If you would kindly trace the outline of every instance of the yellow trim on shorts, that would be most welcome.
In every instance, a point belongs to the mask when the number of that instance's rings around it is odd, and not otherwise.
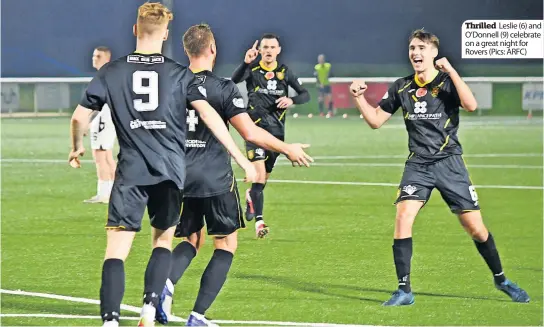
[[[243,220],[243,216],[241,211],[239,210],[241,209],[239,196],[238,192],[235,192],[235,196],[237,200],[238,205],[237,207],[238,215],[240,226],[239,230],[240,229],[244,229],[247,227],[241,227],[244,226]]]
[[[413,152],[411,152],[410,156],[409,154],[408,160],[412,158],[415,153]]]
[[[235,178],[233,174],[233,178],[230,190],[230,192],[233,192],[234,187],[235,183]]]
[[[406,112],[406,114],[404,118],[407,119],[409,115],[409,112]]]
[[[126,227],[124,226],[118,225],[120,226],[105,226],[106,231],[107,230],[111,230],[118,229],[126,230]]]

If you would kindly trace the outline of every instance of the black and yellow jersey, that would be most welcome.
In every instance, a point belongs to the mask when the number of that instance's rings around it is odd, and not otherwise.
[[[448,73],[438,72],[430,82],[422,83],[416,78],[415,74],[396,80],[389,88],[387,92],[379,103],[380,108],[393,115],[401,106],[409,139],[410,161],[421,162],[432,162],[456,154],[462,154],[462,148],[457,135],[459,124],[460,99],[456,89]]]
[[[309,93],[302,85],[300,80],[285,64],[277,63],[274,67],[268,68],[261,62],[255,62],[248,64],[244,63],[236,69],[231,78],[236,84],[246,80],[246,85],[248,92],[248,112],[252,119],[260,126],[276,136],[280,136],[284,135],[285,122],[286,118],[286,110],[277,108],[276,100],[280,98],[288,95],[289,87],[292,87],[296,91],[298,95],[292,98],[294,104],[302,104],[308,102],[310,98]]]

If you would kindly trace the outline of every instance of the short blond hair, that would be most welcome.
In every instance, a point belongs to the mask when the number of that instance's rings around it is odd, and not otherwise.
[[[162,4],[157,2],[153,3],[149,2],[146,2],[138,8],[137,26],[138,36],[142,36],[144,34],[152,34],[159,30],[169,23],[173,18],[173,14],[167,7]]]
[[[183,37],[183,45],[186,52],[188,56],[193,57],[198,57],[204,54],[205,50],[215,41],[213,33],[209,25],[202,23],[197,25],[191,26],[186,32]]]

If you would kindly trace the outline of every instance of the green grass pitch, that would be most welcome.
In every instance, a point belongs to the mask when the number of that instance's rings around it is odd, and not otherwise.
[[[268,239],[256,241],[252,224],[240,233],[239,246],[227,283],[208,313],[214,319],[222,320],[383,325],[543,325],[543,259],[542,120],[518,118],[462,118],[460,136],[471,175],[477,188],[485,221],[495,238],[507,276],[527,290],[532,299],[529,304],[515,304],[493,287],[491,274],[469,238],[436,192],[417,219],[414,228],[414,249],[412,281],[416,302],[412,307],[384,308],[381,304],[397,286],[391,249],[395,211],[393,202],[407,150],[407,136],[400,119],[393,119],[382,129],[373,131],[356,116],[349,119],[289,118],[287,140],[311,143],[310,153],[317,158],[315,167],[294,169],[283,159],[275,170],[271,179],[285,182],[270,182],[265,191],[265,217],[272,230]],[[82,204],[82,200],[95,194],[96,182],[94,164],[85,161],[81,170],[71,169],[65,160],[69,151],[69,120],[65,118],[2,119],[1,286],[3,290],[19,290],[98,299],[105,238],[106,206]],[[1,293],[2,314],[42,314],[99,316],[98,305]],[[126,265],[126,290],[123,303],[140,307],[143,275],[150,253],[150,230],[146,216],[143,231],[138,234]],[[178,285],[174,299],[174,314],[186,318],[196,298],[200,276],[211,255],[213,242],[209,239]],[[95,326],[101,324],[99,319],[70,318],[2,317],[1,325]],[[123,320],[122,325],[136,325],[136,321]],[[136,317],[136,313],[124,311],[125,317]],[[241,194],[248,187],[240,183]],[[84,159],[92,159],[89,151]]]

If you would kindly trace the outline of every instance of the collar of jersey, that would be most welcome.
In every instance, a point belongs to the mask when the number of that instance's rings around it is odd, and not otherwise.
[[[210,70],[204,69],[198,69],[193,71],[193,70],[190,71],[194,74],[196,74],[208,71]]]
[[[417,77],[417,74],[414,74],[414,80],[419,87],[423,87],[428,84],[432,82],[435,79],[439,72],[440,71],[436,70],[434,76],[432,76],[432,78],[427,81],[423,83],[421,83]]]
[[[162,55],[162,54],[154,52],[143,52],[135,51],[132,53],[142,55]]]
[[[273,68],[269,68],[265,66],[263,61],[261,61],[263,60],[259,61],[259,64],[262,69],[268,71],[273,71],[278,67],[278,63],[279,62],[275,61]]]

